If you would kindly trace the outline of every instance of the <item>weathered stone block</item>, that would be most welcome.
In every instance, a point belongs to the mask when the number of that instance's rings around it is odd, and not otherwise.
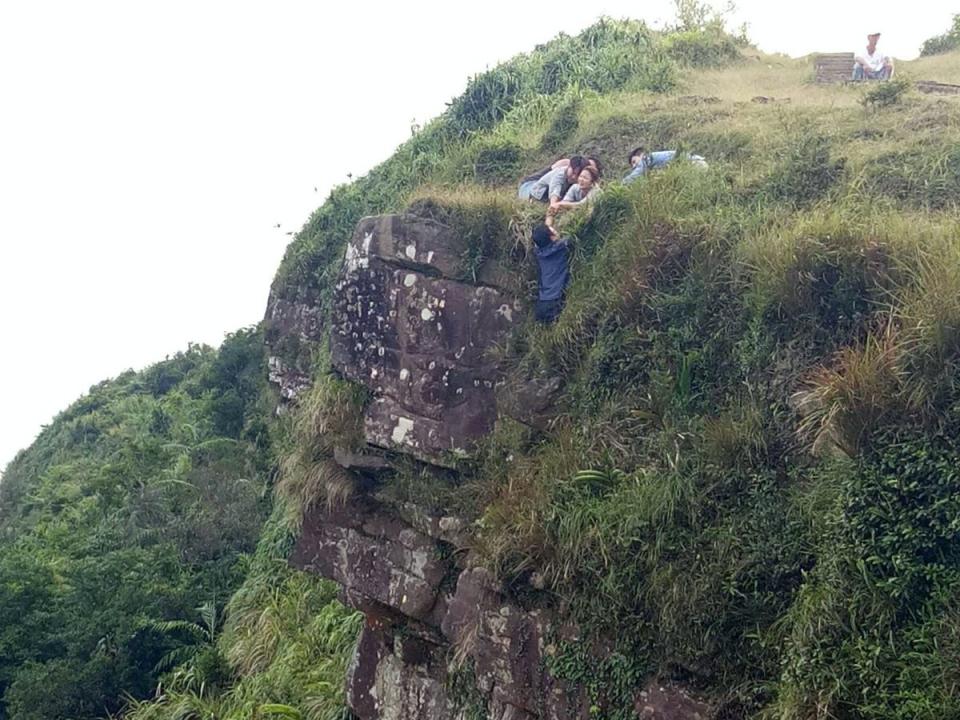
[[[499,412],[503,415],[540,430],[545,430],[557,413],[556,406],[562,385],[561,377],[533,377],[516,374],[502,379],[496,386],[496,395]]]
[[[391,639],[393,647],[388,643],[388,639],[377,630],[364,626],[348,673],[347,686],[347,703],[359,720],[450,720],[454,713],[444,682],[446,671],[435,650],[415,639]]]
[[[509,706],[538,715],[544,692],[551,684],[542,662],[546,623],[539,613],[525,611],[505,600],[489,572],[477,567],[461,573],[454,596],[449,600],[447,613],[440,628],[455,646],[465,648],[473,660],[478,687],[502,706]],[[569,702],[557,705],[569,706]]]
[[[456,277],[460,271],[463,256],[467,249],[467,245],[459,234],[449,227],[434,220],[410,214],[393,214],[362,218],[355,231],[354,244],[358,252],[364,255],[378,257],[399,265],[412,267],[422,272],[435,272],[448,277]]]
[[[474,442],[491,430],[496,418],[495,384],[499,375],[495,361],[489,357],[490,350],[504,341],[520,319],[520,305],[505,292],[493,287],[472,285],[452,278],[465,247],[451,229],[431,220],[404,214],[362,220],[347,250],[334,301],[331,340],[332,364],[346,377],[367,386],[375,397],[366,414],[365,431],[367,442],[441,465],[450,465],[452,455],[468,453]]]
[[[424,619],[428,617],[437,600],[440,585],[447,567],[439,558],[435,542],[368,502],[358,500],[331,511],[316,508],[304,518],[303,531],[290,560],[295,567],[315,572],[338,583],[348,590],[373,599],[411,618]]]
[[[292,401],[310,386],[309,365],[313,349],[326,340],[327,329],[323,321],[322,307],[318,290],[309,288],[289,287],[272,290],[264,319],[265,338],[268,348],[269,380],[278,386],[283,401]]]

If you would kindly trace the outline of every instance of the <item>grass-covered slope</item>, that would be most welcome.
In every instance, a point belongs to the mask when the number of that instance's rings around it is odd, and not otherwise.
[[[387,160],[357,181],[335,188],[326,202],[312,216],[287,249],[271,289],[272,300],[328,299],[340,263],[342,246],[362,217],[402,209],[419,186],[434,182],[455,183],[475,181],[488,185],[515,178],[536,154],[555,155],[576,128],[576,116],[563,117],[545,141],[542,153],[532,153],[516,143],[519,134],[534,129],[539,135],[564,106],[579,105],[582,94],[596,95],[625,90],[648,93],[667,92],[677,85],[682,63],[719,64],[738,57],[737,46],[718,24],[666,38],[638,22],[601,20],[575,37],[561,35],[528,54],[521,55],[469,80],[465,92],[450,102],[447,111],[420,130]],[[295,338],[276,335],[268,323],[266,330],[272,348],[290,362],[308,368],[311,353]]]
[[[577,247],[566,308],[555,327],[528,326],[501,353],[505,365],[564,378],[563,411],[546,434],[503,420],[476,462],[461,467],[464,483],[453,489],[416,473],[395,479],[393,492],[467,514],[476,520],[476,549],[522,600],[565,608],[608,659],[598,664],[585,655],[591,644],[558,648],[554,672],[586,683],[606,717],[626,717],[630,688],[651,672],[674,674],[725,696],[734,714],[792,718],[940,718],[956,716],[960,626],[954,597],[960,589],[960,420],[957,369],[960,346],[960,99],[918,95],[905,83],[866,87],[814,87],[809,62],[744,51],[737,61],[704,70],[669,62],[671,82],[654,88],[570,86],[551,96],[532,94],[510,105],[498,122],[446,137],[447,115],[416,137],[383,167],[431,159],[419,182],[396,189],[377,210],[416,209],[442,216],[476,240],[475,256],[513,264],[520,289],[532,294],[534,276],[517,243],[533,222],[533,209],[513,200],[516,178],[564,151],[597,154],[607,167],[607,189],[590,214],[569,218],[565,228]],[[626,171],[626,151],[640,143],[703,153],[712,165],[707,173],[679,164],[627,188],[609,180]],[[298,277],[323,284],[343,237],[324,236],[312,222],[292,249],[318,261]],[[960,72],[960,55],[948,54],[899,65],[901,77],[948,81]],[[314,217],[334,212],[347,187]],[[287,262],[277,282],[292,278]]]
[[[960,185],[960,102],[908,94],[887,108],[861,103],[862,89],[808,86],[808,64],[758,55],[735,67],[689,75],[683,94],[664,99],[629,93],[586,102],[569,147],[594,150],[618,172],[634,139],[704,153],[714,166],[708,174],[677,165],[633,188],[609,187],[590,217],[569,225],[578,249],[567,306],[556,326],[518,338],[507,359],[566,379],[566,411],[544,436],[504,422],[473,475],[480,546],[493,566],[522,593],[532,572],[547,580],[541,600],[566,606],[600,646],[615,643],[609,662],[596,666],[577,647],[563,648],[555,663],[558,673],[587,682],[604,708],[626,707],[625,680],[656,671],[678,674],[732,696],[744,711],[777,717],[942,718],[957,715],[958,630],[960,461],[957,368],[960,334]],[[960,56],[902,67],[902,74],[942,80],[960,71]],[[600,469],[602,479],[574,474],[569,468]],[[758,94],[780,102],[750,102]]]

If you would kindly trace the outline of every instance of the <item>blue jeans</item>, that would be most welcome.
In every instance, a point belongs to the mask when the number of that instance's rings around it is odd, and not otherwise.
[[[530,193],[533,187],[539,180],[528,180],[530,181],[521,182],[518,187],[518,197],[522,200],[531,200]]]
[[[563,308],[564,302],[562,298],[553,300],[538,300],[535,307],[535,319],[542,324],[551,324],[557,320]]]
[[[872,71],[866,70],[858,62],[854,67],[852,79],[855,81],[872,80],[886,80],[890,79],[891,71],[889,67],[885,67],[878,71]]]

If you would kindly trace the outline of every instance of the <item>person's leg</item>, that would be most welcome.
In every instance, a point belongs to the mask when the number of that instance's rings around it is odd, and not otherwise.
[[[530,193],[537,180],[528,180],[520,183],[518,189],[518,195],[519,199],[524,200],[530,200]]]
[[[538,323],[544,324],[548,321],[546,320],[547,312],[547,301],[537,300],[535,307],[535,311],[534,315],[535,319]]]
[[[891,68],[885,67],[880,71],[878,73],[878,79],[885,80],[889,80],[891,76]]]
[[[556,322],[560,315],[563,308],[564,301],[559,299],[552,302],[548,322],[552,323]]]
[[[562,309],[562,300],[549,300],[551,301],[538,300],[535,309],[535,319],[542,324],[551,324],[556,321],[559,316]]]
[[[555,308],[557,300],[537,300],[537,304],[533,312],[533,316],[537,322],[543,325],[548,325],[554,321],[560,313]]]
[[[859,63],[855,63],[852,77],[853,81],[860,81],[864,80],[864,71],[863,67]]]

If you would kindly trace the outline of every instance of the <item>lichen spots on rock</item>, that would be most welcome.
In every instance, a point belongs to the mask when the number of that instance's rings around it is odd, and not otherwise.
[[[348,243],[345,256],[345,268],[350,272],[369,267],[369,254],[371,242],[373,237],[372,233],[367,233],[359,244]]]
[[[332,312],[331,359],[333,367],[348,379],[361,383],[374,395],[365,412],[364,433],[367,443],[406,452],[432,464],[450,465],[452,446],[469,453],[476,441],[491,430],[496,419],[496,399],[490,390],[500,374],[496,363],[485,351],[504,342],[518,321],[516,299],[494,286],[470,284],[459,279],[460,238],[450,227],[413,215],[389,215],[363,219],[355,233],[334,294]],[[396,416],[413,420],[402,443],[395,442]]]
[[[399,417],[391,435],[391,438],[394,443],[398,445],[402,445],[406,443],[408,434],[414,429],[415,424],[411,419],[403,417]]]

